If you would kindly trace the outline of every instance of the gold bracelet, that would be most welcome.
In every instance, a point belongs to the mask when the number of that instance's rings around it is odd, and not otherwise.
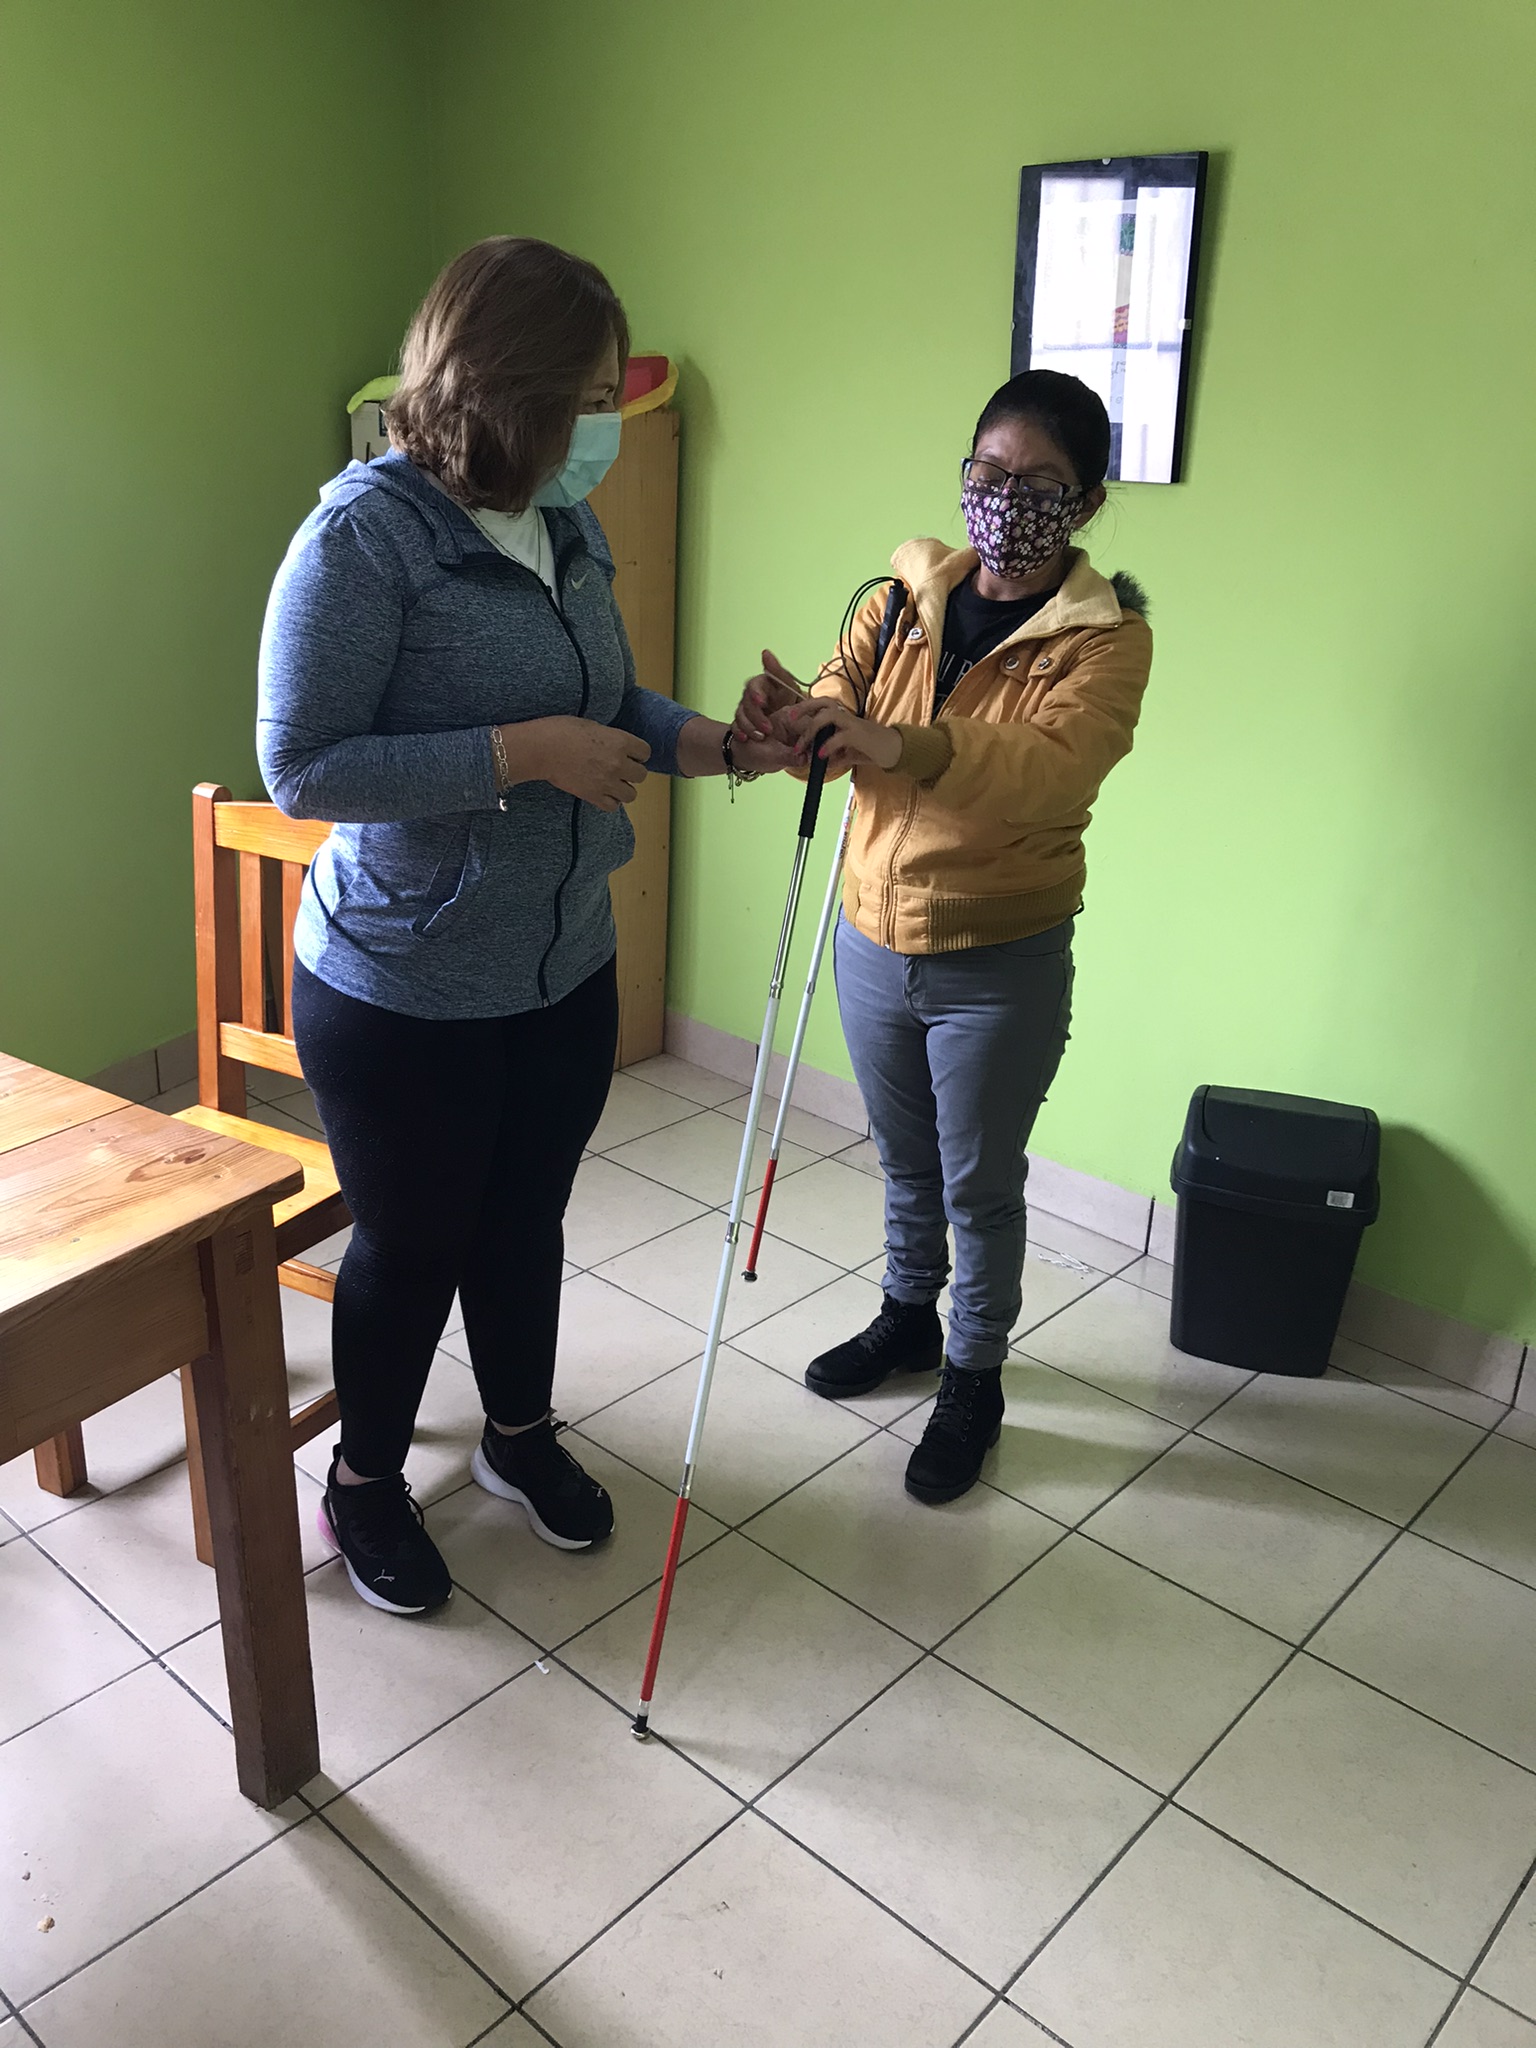
[[[513,784],[513,778],[500,726],[493,726],[490,731],[493,771],[497,787],[498,809],[507,810],[507,793]]]
[[[733,803],[736,788],[761,779],[762,771],[741,770],[736,765],[734,758],[734,729],[728,724],[722,736],[721,750],[730,798]]]

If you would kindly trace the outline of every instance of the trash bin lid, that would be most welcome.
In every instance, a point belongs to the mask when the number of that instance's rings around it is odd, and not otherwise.
[[[1175,1190],[1278,1213],[1302,1209],[1336,1215],[1340,1221],[1373,1222],[1378,1211],[1379,1121],[1369,1108],[1276,1093],[1206,1085],[1196,1090],[1190,1102],[1183,1139],[1172,1169]]]

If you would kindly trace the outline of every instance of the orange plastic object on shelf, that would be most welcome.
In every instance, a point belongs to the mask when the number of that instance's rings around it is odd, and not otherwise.
[[[628,362],[620,417],[629,417],[658,408],[668,403],[676,390],[678,369],[665,355],[631,355]]]

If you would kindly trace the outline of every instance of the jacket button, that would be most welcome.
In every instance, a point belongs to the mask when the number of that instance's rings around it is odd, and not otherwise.
[[[1037,665],[1038,670],[1043,672],[1049,670],[1052,666],[1052,659],[1049,655],[1041,657]]]
[[[1004,661],[1002,666],[1005,671],[1011,671],[1017,668],[1018,664],[1018,660],[1017,656],[1008,656]]]
[[[908,633],[906,637],[909,643],[916,642],[920,642],[924,636],[922,627],[913,627]]]

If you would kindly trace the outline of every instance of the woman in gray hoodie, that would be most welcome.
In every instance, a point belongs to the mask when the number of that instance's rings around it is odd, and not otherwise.
[[[540,1537],[563,1548],[583,1549],[612,1533],[611,1501],[557,1441],[551,1405],[567,1197],[608,1090],[618,1025],[609,875],[634,849],[626,808],[646,774],[753,774],[788,765],[790,750],[775,739],[747,739],[637,685],[602,529],[584,501],[615,457],[628,327],[614,291],[592,265],[542,242],[502,236],[476,245],[446,267],[412,320],[389,413],[392,452],[335,478],[293,541],[273,587],[262,641],[258,751],[270,793],[288,815],[338,821],[311,867],[295,931],[294,1032],[355,1226],[336,1286],[332,1348],[341,1419],[320,1521],[362,1599],[394,1613],[423,1613],[448,1599],[451,1581],[401,1471],[432,1358],[457,1290],[486,1421],[472,1476],[491,1493],[522,1506]]]

